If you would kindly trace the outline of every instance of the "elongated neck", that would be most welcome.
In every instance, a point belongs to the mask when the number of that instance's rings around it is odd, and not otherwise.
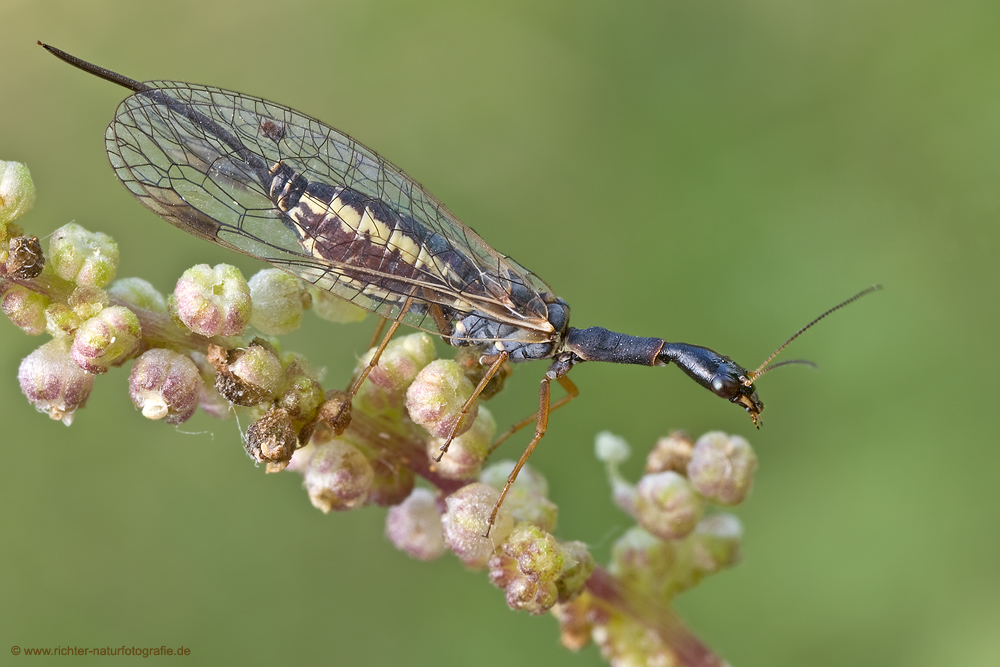
[[[638,337],[615,332],[599,327],[593,327],[586,329],[569,328],[563,347],[582,361],[595,361],[652,366],[662,366],[672,362],[699,384],[717,395],[741,406],[749,413],[755,424],[759,425],[759,416],[763,406],[749,377],[748,371],[728,357],[706,347],[682,343],[669,343],[661,339]]]
[[[585,329],[576,329],[572,327],[568,329],[564,344],[565,349],[572,352],[583,361],[598,361],[614,363],[654,366],[667,364],[667,360],[661,360],[660,355],[665,343],[662,339],[638,337],[615,332],[599,327],[592,327]]]

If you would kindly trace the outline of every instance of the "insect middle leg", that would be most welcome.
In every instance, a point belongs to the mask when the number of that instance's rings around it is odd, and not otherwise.
[[[538,421],[539,411],[516,423],[492,443],[488,451],[488,455],[492,454],[498,447],[510,437],[525,427]],[[565,376],[558,378],[559,383],[568,393],[549,406],[548,411],[550,414],[559,408],[567,404],[579,395],[579,391],[575,384]]]
[[[534,436],[516,463],[508,477],[506,483],[499,496],[490,515],[484,537],[488,537],[491,529],[495,522],[497,514],[510,488],[516,480],[520,471],[547,430],[548,418],[551,411],[557,407],[564,405],[580,394],[575,384],[568,378],[560,375],[555,378],[567,392],[566,396],[550,406],[550,384],[552,378],[546,375],[541,382],[539,401],[539,409],[536,415],[536,426]]]

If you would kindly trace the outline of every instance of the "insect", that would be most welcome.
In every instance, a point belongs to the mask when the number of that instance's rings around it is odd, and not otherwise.
[[[343,133],[285,106],[215,87],[168,81],[138,82],[38,42],[66,63],[134,91],[119,106],[105,136],[107,153],[117,176],[140,202],[172,224],[196,236],[262,260],[393,322],[369,369],[400,322],[439,335],[452,346],[476,348],[485,371],[464,413],[505,363],[547,359],[551,363],[541,382],[538,413],[507,432],[535,422],[535,434],[510,474],[489,519],[489,527],[520,470],[546,431],[549,413],[579,394],[567,372],[585,360],[661,367],[673,362],[700,385],[746,410],[759,429],[762,406],[754,384],[761,375],[782,364],[767,365],[792,340],[828,314],[878,288],[871,287],[826,312],[801,329],[753,373],[710,348],[618,333],[599,327],[580,329],[569,327],[570,307],[533,273],[495,250],[414,180],[379,155]],[[549,399],[553,380],[563,387],[567,395],[553,403]],[[446,453],[455,432],[442,446],[437,460]],[[365,378],[366,371],[354,381],[353,392]]]

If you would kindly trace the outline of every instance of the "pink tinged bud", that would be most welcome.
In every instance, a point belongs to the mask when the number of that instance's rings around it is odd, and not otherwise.
[[[11,238],[4,249],[3,258],[7,275],[15,280],[30,280],[41,274],[45,265],[45,258],[38,237],[29,236],[16,236]]]
[[[335,439],[329,442],[315,446],[315,450],[304,472],[304,483],[313,505],[325,513],[334,510],[345,510],[364,505],[374,477],[374,472],[370,463],[358,449],[343,441]]]
[[[704,511],[704,502],[686,478],[672,471],[643,476],[637,486],[631,513],[638,523],[651,533],[665,540],[682,538],[694,530]]]
[[[485,407],[481,407],[473,424],[467,431],[453,440],[447,452],[439,463],[433,461],[440,453],[440,448],[444,441],[440,438],[431,439],[427,444],[427,452],[431,462],[432,469],[443,477],[449,479],[469,479],[478,475],[488,455],[493,436],[496,430],[496,423],[491,414]]]
[[[135,277],[117,279],[108,288],[108,294],[124,302],[130,306],[163,314],[167,314],[167,302],[165,297],[148,281]]]
[[[37,335],[43,333],[46,329],[46,319],[45,312],[50,303],[48,298],[19,285],[9,284],[2,297],[2,310],[6,314],[13,324],[29,335]]]
[[[303,311],[310,301],[309,293],[304,289],[300,280],[278,269],[264,269],[252,276],[248,283],[252,304],[252,312],[250,324],[265,335],[275,336],[286,334],[299,328]]]
[[[548,486],[546,479],[535,468],[526,464],[519,473],[517,479],[508,492],[503,505],[510,511],[516,522],[529,522],[546,531],[553,532],[556,528],[558,517],[558,507],[547,498]],[[487,467],[480,475],[480,481],[499,490],[505,486],[508,476],[516,463],[511,460],[502,460]],[[451,456],[451,449],[442,461]]]
[[[473,483],[463,487],[445,499],[447,509],[443,518],[443,523],[446,546],[470,569],[484,569],[498,544],[502,543],[510,534],[513,528],[513,519],[505,504],[500,507],[489,537],[483,537],[487,530],[489,518],[500,492],[488,485],[480,483]]]
[[[134,405],[141,410],[144,417],[154,420],[162,419],[168,424],[179,424],[191,417],[197,407],[203,382],[197,367],[189,357],[173,351],[164,349],[151,349],[140,356],[133,366],[129,379],[129,392]]]
[[[564,553],[553,536],[531,524],[519,523],[489,562],[491,582],[497,587],[505,589],[508,606],[535,614],[546,613],[558,600],[557,579],[564,567]]]
[[[421,370],[407,392],[405,406],[412,420],[423,427],[432,435],[439,438],[448,438],[454,430],[456,436],[460,435],[470,428],[478,414],[478,403],[474,404],[467,414],[462,418],[461,411],[465,403],[472,395],[475,387],[465,376],[460,365],[451,360],[439,359],[432,362]],[[455,428],[461,418],[461,423]]]
[[[141,331],[139,321],[135,314],[125,307],[113,306],[103,310],[96,316],[84,322],[78,329],[72,345],[71,353],[74,361],[86,371],[97,374],[104,373],[113,365],[120,365],[129,359],[139,348],[141,340]]]
[[[354,402],[358,409],[370,414],[402,409],[407,390],[422,369],[434,360],[435,351],[433,339],[427,334],[422,332],[405,336],[392,340],[383,352],[378,363],[369,374],[366,380],[361,386]],[[375,350],[371,348],[359,361],[355,369],[355,374],[361,372],[370,362]]]
[[[735,505],[741,503],[752,487],[753,477],[758,464],[756,454],[746,439],[737,435],[729,436],[723,432],[708,432],[700,438],[695,445],[687,471],[691,483],[698,492],[711,501],[724,505]]]
[[[112,281],[117,270],[119,259],[119,251],[116,243],[109,235],[99,232],[90,232],[77,223],[69,223],[54,232],[50,239],[49,259],[51,267],[60,278],[82,286],[103,287]]]
[[[647,457],[646,468],[646,473],[655,473],[670,470],[682,474],[686,474],[688,463],[690,462],[694,443],[693,439],[684,431],[674,431],[666,437],[660,438]]]
[[[309,467],[311,461],[317,450],[317,444],[309,443],[295,450],[288,464],[285,469],[290,472],[298,472],[304,476]]]
[[[311,299],[311,305],[314,312],[322,319],[336,323],[343,323],[360,322],[366,318],[368,311],[361,308],[324,290],[313,287],[306,287]]]
[[[17,219],[26,213],[33,207],[36,196],[35,188],[28,169],[24,164],[11,161],[0,161],[0,225],[5,225]]]
[[[214,267],[202,264],[186,270],[175,287],[172,303],[181,322],[193,332],[207,337],[220,336],[233,336],[241,334],[250,320],[252,308],[249,286],[238,269],[230,265],[220,264]]]
[[[386,535],[397,548],[418,560],[429,561],[440,557],[445,551],[442,522],[442,518],[438,511],[435,494],[426,488],[417,488],[400,504],[390,508],[386,520]]]
[[[93,386],[94,376],[81,369],[73,361],[63,341],[53,340],[40,347],[23,360],[18,371],[18,378],[21,389],[31,403],[40,411],[48,412],[51,418],[61,420],[67,427],[71,424],[76,410],[84,406]]]

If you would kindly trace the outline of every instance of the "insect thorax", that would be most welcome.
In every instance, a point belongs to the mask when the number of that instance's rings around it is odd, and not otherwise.
[[[547,318],[554,331],[546,333],[532,329],[522,328],[512,324],[499,322],[482,313],[476,312],[466,315],[455,322],[452,333],[448,340],[451,345],[460,347],[471,346],[480,346],[485,355],[492,355],[504,350],[508,353],[510,361],[516,362],[545,359],[555,356],[561,349],[569,321],[569,306],[556,296],[553,301],[546,304],[548,311]]]

